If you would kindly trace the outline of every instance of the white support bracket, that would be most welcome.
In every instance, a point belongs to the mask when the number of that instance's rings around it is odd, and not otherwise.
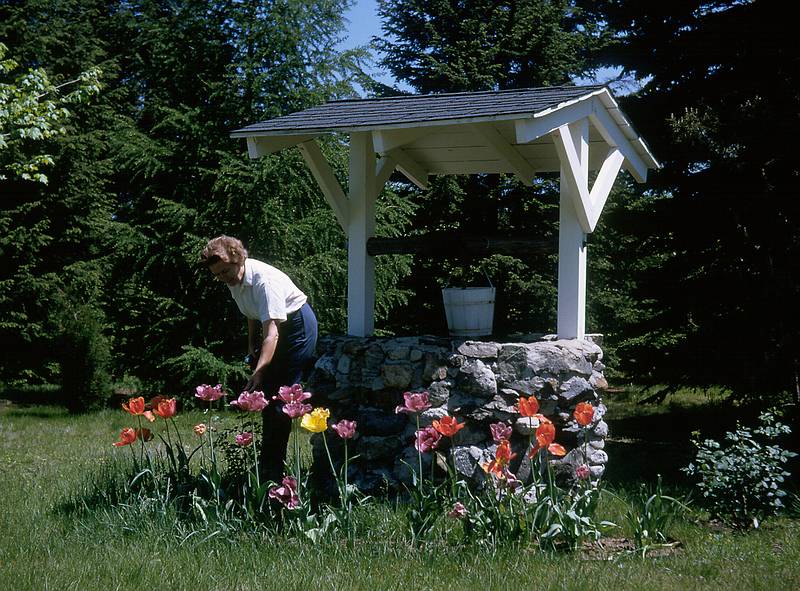
[[[535,174],[535,170],[525,159],[513,145],[507,141],[499,131],[492,124],[484,125],[479,125],[475,124],[470,126],[473,131],[481,137],[494,149],[513,171],[516,177],[526,186],[532,186]]]
[[[422,190],[426,190],[429,186],[428,181],[428,172],[423,167],[400,148],[396,148],[384,154],[384,156],[388,157],[395,161],[398,169],[412,182]]]
[[[318,184],[326,200],[332,208],[339,224],[346,233],[349,222],[349,204],[344,192],[335,176],[331,167],[315,140],[309,140],[299,144],[298,147]]]
[[[249,158],[254,159],[277,152],[286,148],[314,139],[317,135],[289,135],[287,136],[250,136],[246,138]]]
[[[390,156],[385,156],[380,158],[376,164],[375,179],[375,184],[376,198],[380,193],[391,175],[394,171],[396,167],[396,163]]]
[[[612,147],[606,156],[591,191],[588,186],[588,167],[584,159],[587,155],[580,158],[569,125],[562,125],[553,134],[555,146],[562,164],[563,178],[571,187],[569,193],[574,201],[573,207],[584,232],[589,233],[593,232],[596,226],[611,189],[625,157],[618,148]]]

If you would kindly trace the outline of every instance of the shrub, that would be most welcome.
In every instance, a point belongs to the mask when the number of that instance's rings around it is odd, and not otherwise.
[[[111,359],[110,343],[103,332],[104,314],[98,309],[86,304],[72,307],[65,312],[59,341],[61,373],[61,382],[64,399],[70,412],[82,412],[99,409],[106,405],[112,394],[112,388],[109,370]]]
[[[783,506],[782,499],[787,493],[781,488],[788,473],[784,465],[797,454],[783,449],[778,444],[766,444],[790,433],[790,428],[777,420],[775,411],[761,413],[759,418],[761,425],[754,429],[738,425],[736,430],[725,434],[724,443],[709,439],[702,441],[694,440],[697,450],[696,460],[682,470],[688,474],[700,478],[697,485],[712,515],[736,526],[757,526],[765,516],[776,514]]]

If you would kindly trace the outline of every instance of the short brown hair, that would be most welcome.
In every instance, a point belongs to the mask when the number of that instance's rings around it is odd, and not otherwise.
[[[221,260],[227,263],[242,264],[247,257],[248,253],[242,242],[236,238],[224,235],[220,235],[210,240],[201,252],[201,262],[207,266],[211,265]]]

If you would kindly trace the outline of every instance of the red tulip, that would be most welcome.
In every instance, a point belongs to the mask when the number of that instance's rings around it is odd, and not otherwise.
[[[539,403],[537,399],[533,396],[528,398],[522,397],[519,398],[518,407],[520,415],[526,417],[532,417],[538,412],[539,408]]]
[[[594,408],[589,402],[578,403],[573,414],[577,423],[582,427],[588,426],[594,420]]]
[[[155,396],[151,402],[152,412],[162,418],[167,419],[175,416],[177,408],[176,398],[169,398],[169,399],[159,396]]]
[[[135,442],[137,438],[137,433],[135,428],[127,427],[122,429],[119,440],[112,445],[118,447],[130,445]]]
[[[445,416],[440,420],[436,420],[432,421],[432,426],[441,434],[448,437],[453,437],[458,431],[464,427],[464,423],[458,423],[456,417]]]
[[[133,415],[140,415],[144,414],[145,410],[145,401],[143,397],[138,397],[129,399],[127,403],[122,403],[122,409]]]

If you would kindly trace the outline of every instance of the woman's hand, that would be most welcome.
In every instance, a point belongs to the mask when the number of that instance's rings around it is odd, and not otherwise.
[[[263,379],[260,371],[255,371],[249,379],[244,388],[245,391],[252,392],[258,390],[262,390],[262,385]]]

